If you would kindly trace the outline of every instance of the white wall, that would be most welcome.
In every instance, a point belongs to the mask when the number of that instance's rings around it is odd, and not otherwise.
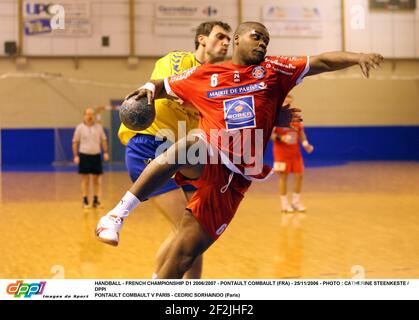
[[[238,22],[238,0],[215,0],[211,1],[185,0],[136,0],[136,55],[157,57],[173,50],[194,50],[193,33],[193,27],[206,20],[222,20],[228,22],[235,30]],[[92,36],[78,38],[41,35],[24,37],[23,54],[30,56],[127,56],[129,52],[129,0],[73,0],[91,3],[90,17],[92,24]],[[345,0],[345,42],[347,51],[377,51],[388,57],[408,58],[419,57],[419,8],[412,12],[369,12],[367,0]],[[311,55],[326,51],[342,49],[341,0],[243,0],[242,12],[243,20],[262,21],[262,9],[264,5],[292,6],[296,5],[318,7],[321,13],[322,37],[304,37],[296,38],[272,36],[269,54],[300,55],[310,54]],[[184,16],[180,19],[187,27],[173,26],[173,33],[169,27],[165,36],[157,26],[156,7],[162,4],[169,6],[199,7],[200,13],[189,19]],[[4,47],[4,41],[17,41],[18,35],[17,0],[0,0],[0,46]],[[354,14],[351,10],[357,5],[364,9],[365,17],[365,27],[361,29],[353,28]],[[110,36],[110,47],[102,47],[101,36]],[[216,14],[204,14],[202,8],[218,9]],[[4,55],[4,51],[1,47],[0,55]],[[185,29],[191,31],[185,33]]]
[[[261,21],[262,10],[262,6],[267,4],[286,5],[293,5],[316,6],[320,8],[322,19],[322,24],[323,36],[320,38],[289,38],[271,37],[271,41],[269,47],[269,54],[274,55],[282,54],[285,55],[312,55],[327,51],[341,50],[341,9],[339,0],[262,0],[258,1],[248,0],[243,0],[243,21]]]
[[[74,59],[31,58],[25,70],[27,74],[16,72],[16,67],[11,59],[0,59],[0,71],[10,76],[0,78],[0,128],[71,127],[79,123],[85,107],[109,104],[110,99],[121,99],[137,87],[147,81],[155,63],[155,59],[149,58],[140,59],[137,70],[128,68],[126,58],[92,58],[80,59],[77,68]],[[303,83],[293,90],[296,106],[302,108],[306,126],[419,125],[419,88],[418,84],[419,74],[419,61],[385,61],[381,69],[372,71],[372,79],[362,79],[359,66],[336,72],[304,79]],[[31,76],[38,73],[61,74],[50,79]]]
[[[4,42],[9,41],[16,41],[17,43],[18,37],[18,33],[17,20],[18,22],[17,13],[17,2],[14,0],[1,0],[0,3],[0,56],[5,56],[4,47]]]
[[[392,12],[384,11],[369,11],[368,0],[345,0],[346,24],[346,49],[351,51],[378,52],[389,58],[406,58],[419,57],[419,8],[417,7],[415,11],[396,11]],[[362,16],[363,11],[365,18],[365,22],[364,26],[360,25],[358,18]]]

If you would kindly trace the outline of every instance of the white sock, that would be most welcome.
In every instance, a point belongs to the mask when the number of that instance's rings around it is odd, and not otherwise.
[[[133,209],[136,208],[141,201],[133,194],[129,191],[128,190],[116,207],[106,214],[109,216],[110,215],[115,215],[121,218],[126,218]]]
[[[282,209],[284,209],[288,207],[289,206],[288,201],[288,199],[286,195],[281,195],[280,197]]]
[[[292,203],[295,204],[300,202],[300,194],[298,193],[293,193],[292,196]]]

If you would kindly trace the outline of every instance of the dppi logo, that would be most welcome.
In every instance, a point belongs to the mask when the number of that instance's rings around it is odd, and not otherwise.
[[[18,280],[17,282],[9,284],[6,290],[7,294],[14,295],[14,297],[18,298],[23,296],[25,298],[31,298],[33,294],[34,295],[41,295],[43,292],[45,288],[46,282],[42,281],[38,283],[24,283],[23,280]]]

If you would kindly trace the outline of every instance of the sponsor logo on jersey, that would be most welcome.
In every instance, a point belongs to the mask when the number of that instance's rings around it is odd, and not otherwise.
[[[172,56],[171,61],[174,73],[175,74],[177,75],[182,72],[181,67],[181,63],[182,59],[186,54],[186,52],[174,52]]]
[[[210,98],[215,98],[225,96],[244,94],[252,92],[254,92],[266,89],[267,87],[266,83],[262,81],[257,83],[246,85],[221,89],[210,91],[207,92],[207,97]]]
[[[244,96],[240,97],[231,99],[223,101],[224,111],[224,117],[226,125],[226,130],[235,130],[247,128],[252,128],[256,126],[256,119],[254,103],[254,96]]]
[[[256,66],[252,71],[252,76],[257,79],[261,79],[265,77],[266,73],[266,69],[262,66]]]
[[[239,83],[241,81],[240,76],[240,75],[239,71],[234,71],[233,77],[233,81],[236,83]]]
[[[196,66],[189,69],[178,75],[174,75],[170,77],[170,81],[171,83],[174,82],[185,79],[189,77],[194,73],[198,66]]]
[[[295,73],[293,72],[287,72],[279,68],[273,67],[272,69],[276,72],[277,72],[287,75],[291,76]]]
[[[288,63],[284,63],[282,62],[278,59],[265,58],[265,62],[267,62],[280,67],[288,69],[296,69],[296,66],[293,64],[289,62]],[[302,59],[292,58],[288,58],[287,61],[295,61],[300,60]],[[287,57],[282,57],[285,58]]]

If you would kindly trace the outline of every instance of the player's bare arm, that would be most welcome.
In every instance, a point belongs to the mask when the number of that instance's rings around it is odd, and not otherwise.
[[[78,153],[78,143],[77,141],[73,141],[72,144],[73,157],[73,161],[75,164],[79,164],[80,160]]]
[[[169,98],[173,98],[167,94],[164,84],[164,80],[149,80],[151,81],[127,95],[126,100],[134,96],[137,101],[142,97],[147,96],[150,104],[156,99]],[[289,104],[280,108],[277,114],[275,121],[274,126],[283,127],[289,127],[291,122],[298,122],[302,120],[301,113],[301,109],[297,108],[291,108]],[[191,108],[194,107],[191,105],[187,105]]]
[[[307,153],[312,153],[314,149],[314,146],[308,142],[307,136],[306,135],[304,131],[305,130],[301,130],[301,131],[299,136],[303,146]]]
[[[366,54],[362,53],[342,52],[327,52],[319,55],[310,57],[310,69],[306,76],[308,76],[326,72],[334,71],[346,68],[355,65],[359,65],[365,77],[368,79],[371,68],[377,69],[380,66],[384,59],[382,55],[374,53],[370,53]]]

